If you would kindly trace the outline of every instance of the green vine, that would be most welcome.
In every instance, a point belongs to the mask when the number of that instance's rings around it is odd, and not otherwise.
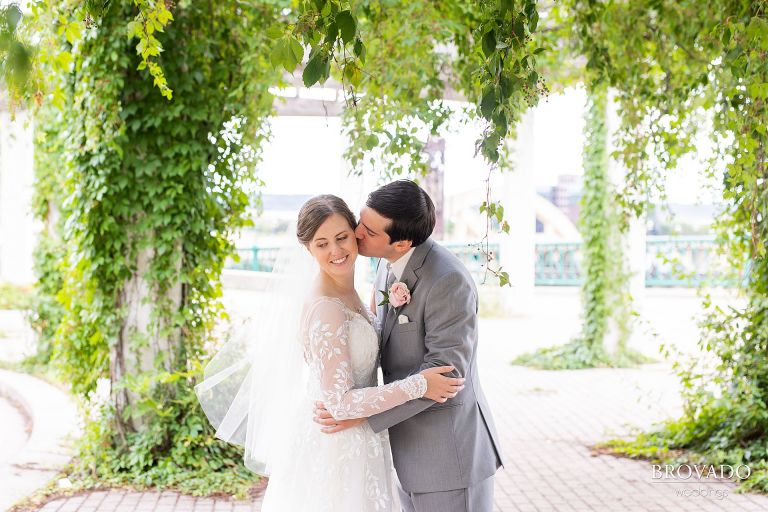
[[[614,200],[615,192],[608,171],[608,144],[607,121],[608,91],[605,83],[595,82],[590,85],[585,116],[584,183],[579,221],[582,238],[582,251],[581,266],[583,274],[581,293],[583,312],[581,333],[566,345],[542,349],[518,357],[512,362],[546,369],[575,369],[599,366],[617,366],[632,365],[646,360],[626,347],[630,333],[631,297],[628,291],[629,275],[625,267],[622,239],[625,221]],[[615,351],[608,350],[606,343],[610,328],[615,329],[616,344]]]
[[[768,112],[765,104],[768,97],[768,2],[727,1],[702,4],[697,2],[609,3],[605,8],[591,10],[596,29],[604,36],[593,61],[621,92],[619,98],[623,114],[621,155],[633,176],[623,197],[625,209],[642,211],[681,157],[694,149],[692,142],[706,119],[711,120],[714,154],[707,175],[718,175],[721,169],[724,209],[715,226],[722,249],[739,281],[745,262],[750,270],[741,290],[746,300],[745,307],[722,310],[705,300],[706,314],[701,323],[700,350],[712,357],[675,363],[683,385],[685,403],[682,417],[665,422],[660,429],[608,444],[623,453],[673,462],[687,461],[718,464],[748,464],[753,471],[745,487],[768,490],[767,418],[768,369],[764,353],[768,344],[768,259],[765,254],[768,237],[768,171],[766,163]]]
[[[111,4],[78,35],[68,34],[70,10],[53,4],[37,19],[43,29],[54,32],[47,38],[71,56],[71,66],[62,70],[49,60],[47,65],[60,75],[62,110],[42,109],[38,114],[46,123],[37,141],[51,153],[37,162],[37,214],[57,236],[43,239],[39,305],[37,309],[41,338],[47,340],[54,325],[51,360],[62,378],[87,400],[93,412],[80,445],[79,458],[70,473],[84,487],[100,482],[173,487],[195,493],[228,492],[242,496],[254,479],[242,466],[240,451],[215,439],[193,392],[214,325],[222,316],[220,275],[226,258],[234,252],[233,233],[250,223],[246,213],[259,182],[254,173],[261,142],[269,135],[266,119],[272,110],[272,97],[265,89],[280,80],[264,57],[270,45],[264,32],[276,13],[258,8],[244,8],[235,13],[225,5],[194,3],[175,7],[172,24],[158,37],[177,52],[174,59],[164,60],[162,69],[176,93],[171,98],[153,93],[154,84],[142,77],[141,63],[154,54],[138,55],[125,36],[125,26],[135,21],[134,5]],[[95,390],[104,377],[111,380],[110,398],[104,403]],[[51,211],[61,215],[62,222],[51,221]],[[143,320],[136,320],[136,310],[145,311]]]
[[[32,51],[29,43],[26,39],[22,24],[23,16],[20,6],[14,3],[0,7],[0,81],[7,89],[9,93],[9,105],[12,111],[28,91],[27,87],[32,59]]]
[[[505,141],[522,112],[547,91],[535,68],[538,54],[531,37],[539,22],[535,2],[349,2],[334,0],[292,2],[171,2],[167,1],[91,2],[37,0],[19,36],[37,42],[21,97],[40,107],[38,141],[49,153],[37,161],[36,211],[50,233],[40,245],[37,330],[51,345],[40,354],[93,410],[71,475],[86,487],[101,482],[174,487],[196,492],[228,491],[242,495],[250,481],[236,449],[216,441],[191,392],[207,355],[203,348],[222,316],[220,275],[225,261],[233,252],[232,235],[250,222],[245,213],[259,184],[255,171],[274,98],[268,88],[284,85],[283,71],[300,72],[307,87],[332,77],[341,83],[348,105],[343,122],[352,142],[347,154],[356,169],[372,156],[393,162],[385,176],[426,170],[423,150],[429,137],[437,136],[450,116],[444,97],[452,92],[477,104],[469,113],[485,123],[476,147],[494,171],[505,163]],[[502,204],[489,197],[483,212],[505,230]],[[108,400],[99,394],[100,383],[109,381]],[[498,268],[497,275],[503,281],[509,277]]]

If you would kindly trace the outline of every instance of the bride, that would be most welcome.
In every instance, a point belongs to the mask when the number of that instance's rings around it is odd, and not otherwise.
[[[375,434],[364,419],[417,398],[445,402],[463,389],[463,379],[442,376],[455,368],[448,366],[431,368],[386,385],[377,386],[379,339],[374,316],[363,304],[353,285],[357,245],[354,233],[356,218],[342,199],[332,195],[321,195],[308,200],[299,211],[296,237],[315,261],[316,276],[310,281],[301,280],[305,299],[289,294],[288,303],[298,304],[299,313],[291,320],[290,307],[276,307],[277,298],[270,300],[266,322],[276,322],[280,327],[263,332],[256,340],[242,339],[217,355],[206,368],[206,379],[195,388],[202,406],[221,439],[245,446],[245,463],[250,469],[270,477],[261,512],[333,511],[338,512],[393,512],[398,510],[387,431]],[[312,418],[314,402],[321,401],[336,420],[359,419],[355,427],[333,434],[324,433]],[[294,367],[297,353],[303,355],[303,368]],[[232,357],[233,353],[240,353],[236,361],[221,362]]]

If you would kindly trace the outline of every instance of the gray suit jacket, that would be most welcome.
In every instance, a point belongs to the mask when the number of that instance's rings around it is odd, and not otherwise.
[[[394,464],[403,489],[408,492],[423,493],[467,488],[493,475],[502,463],[498,437],[490,410],[480,384],[476,360],[478,337],[478,298],[476,286],[469,273],[460,261],[446,249],[429,239],[414,250],[401,278],[411,291],[412,301],[395,312],[387,305],[377,307],[377,316],[382,325],[381,364],[385,383],[401,379],[430,367],[452,365],[457,368],[457,374],[466,378],[465,389],[454,398],[440,404],[428,399],[414,400],[367,419],[375,432],[389,429]],[[386,286],[386,265],[381,264],[374,283],[376,303],[381,302],[381,292]],[[398,324],[398,315],[407,315],[410,323]]]

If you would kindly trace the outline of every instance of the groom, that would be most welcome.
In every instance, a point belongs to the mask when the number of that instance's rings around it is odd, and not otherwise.
[[[457,258],[430,238],[435,224],[435,207],[427,193],[412,181],[399,180],[372,191],[362,211],[356,231],[360,255],[382,258],[375,281],[372,304],[382,327],[381,364],[385,383],[401,379],[429,367],[453,365],[458,375],[467,379],[465,387],[456,397],[441,404],[428,399],[415,400],[366,419],[375,433],[389,429],[393,460],[400,484],[399,493],[404,512],[491,512],[493,508],[493,475],[502,463],[497,435],[491,413],[480,384],[477,365],[478,321],[478,293],[469,272]],[[404,283],[410,291],[412,301],[396,310],[388,304],[378,305],[382,300],[381,290],[388,290],[394,281]],[[316,421],[326,426],[325,432],[337,432],[366,420],[335,421],[321,405],[315,409]]]

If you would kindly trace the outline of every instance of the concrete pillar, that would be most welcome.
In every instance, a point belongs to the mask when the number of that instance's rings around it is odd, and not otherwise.
[[[645,285],[646,253],[646,220],[645,216],[638,217],[632,216],[629,221],[629,226],[621,241],[624,256],[625,266],[630,275],[629,282],[629,291],[632,298],[631,308],[642,315],[646,292]],[[607,108],[608,155],[612,154],[616,150],[615,139],[616,133],[620,124],[620,118],[615,98],[615,91],[609,89]],[[616,158],[610,158],[608,168],[609,178],[618,191],[624,186],[628,170]],[[610,332],[606,340],[606,347],[610,351],[615,351],[617,342],[616,332]],[[633,331],[628,340],[628,345],[637,347],[640,343],[640,333]]]
[[[505,211],[505,217],[510,224],[509,235],[499,235],[501,266],[509,275],[512,287],[504,287],[505,307],[507,313],[514,316],[531,314],[532,310],[535,280],[535,204],[536,196],[534,178],[534,146],[533,142],[535,117],[533,110],[529,110],[523,117],[517,128],[517,139],[509,142],[512,153],[514,169],[503,174],[499,190],[492,189],[496,197],[501,198]]]
[[[28,285],[34,283],[33,264],[33,255],[39,223],[34,220],[31,208],[34,178],[33,157],[33,128],[31,120],[26,111],[17,112],[16,119],[12,121],[9,112],[0,112],[0,282]]]
[[[441,138],[430,138],[426,145],[425,150],[429,157],[429,169],[428,174],[420,181],[423,187],[432,199],[434,203],[436,211],[436,224],[432,235],[435,240],[443,240],[445,231],[444,216],[444,180],[445,158],[445,139]]]
[[[112,385],[127,376],[132,376],[156,369],[156,362],[162,361],[163,368],[168,372],[179,368],[179,361],[174,360],[180,352],[181,332],[174,328],[167,336],[163,331],[169,327],[153,319],[152,314],[158,299],[145,276],[149,270],[154,252],[152,247],[141,249],[137,256],[135,273],[128,279],[121,291],[119,306],[125,307],[126,315],[116,339],[110,345],[110,374]],[[141,397],[126,388],[117,389],[112,388],[113,403],[121,414],[129,404],[135,404]],[[165,299],[168,300],[174,310],[178,310],[183,299],[183,287],[181,281],[177,280],[166,293]],[[146,417],[138,416],[125,421],[135,431],[146,425]],[[181,243],[179,242],[176,250],[179,255],[176,270],[181,271]]]

